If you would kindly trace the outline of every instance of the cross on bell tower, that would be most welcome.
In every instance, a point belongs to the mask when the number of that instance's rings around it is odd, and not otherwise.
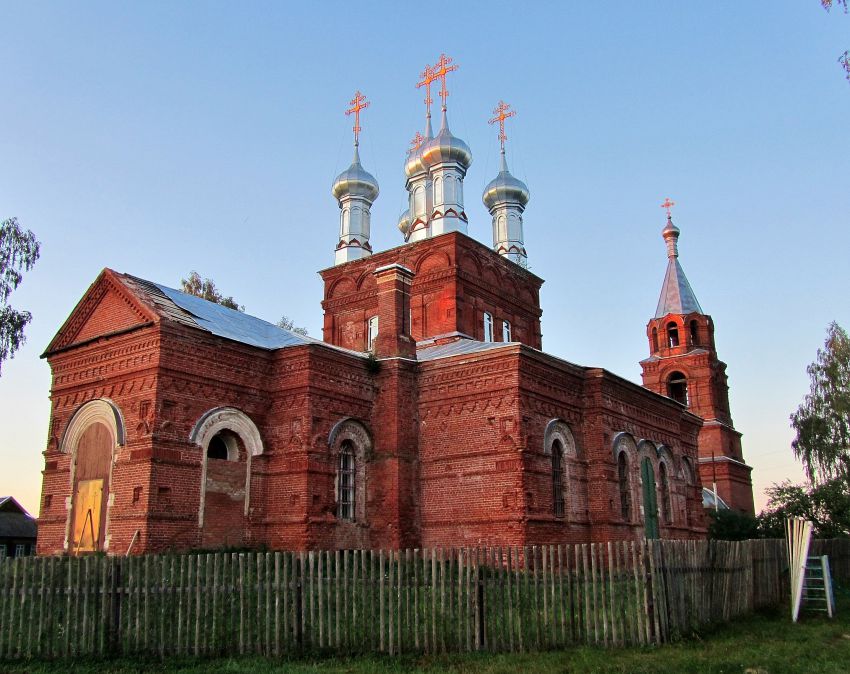
[[[450,72],[458,70],[459,66],[455,64],[449,65],[453,63],[453,59],[441,53],[439,60],[433,67],[433,72],[435,77],[440,79],[441,83],[441,88],[439,94],[442,100],[442,109],[446,110],[446,100],[449,94],[446,84],[446,75]]]

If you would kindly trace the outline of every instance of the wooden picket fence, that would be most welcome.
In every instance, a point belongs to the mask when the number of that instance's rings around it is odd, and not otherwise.
[[[647,541],[598,544],[410,550],[218,553],[121,557],[27,557],[0,563],[0,658],[66,657],[125,654],[168,655],[211,655],[256,654],[279,656],[308,649],[345,652],[402,652],[527,651],[591,644],[614,646],[660,643],[686,635],[708,623],[726,621],[763,606],[780,605],[787,597],[787,559],[784,541]],[[813,549],[829,555],[836,579],[850,579],[850,541],[819,541]]]

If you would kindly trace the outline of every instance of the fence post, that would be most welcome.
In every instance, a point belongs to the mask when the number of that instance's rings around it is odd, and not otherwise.
[[[484,587],[484,581],[478,553],[479,549],[476,549],[476,562],[475,566],[476,572],[476,600],[475,604],[476,616],[476,650],[481,650],[485,640],[485,613],[484,600],[485,596]]]
[[[121,616],[121,606],[122,576],[121,572],[122,558],[117,558],[113,557],[111,560],[110,569],[109,615],[110,617],[108,639],[110,653],[121,653],[122,647],[120,636]]]

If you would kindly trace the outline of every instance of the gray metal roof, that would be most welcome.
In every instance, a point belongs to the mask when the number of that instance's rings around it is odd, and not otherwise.
[[[363,353],[328,344],[320,340],[286,330],[264,320],[182,292],[172,288],[136,277],[124,273],[123,277],[135,289],[143,293],[164,318],[208,332],[217,336],[264,349],[271,350],[308,344],[315,344],[335,350],[364,357]]]
[[[679,262],[677,257],[671,256],[668,261],[667,269],[654,318],[660,318],[668,314],[686,314],[694,312],[703,313],[701,308]]]
[[[471,354],[520,344],[516,342],[485,342],[469,339],[459,339],[459,340],[436,346],[420,347],[417,351],[417,358],[421,361],[427,361],[459,355]]]
[[[722,498],[715,494],[710,488],[703,487],[702,492],[702,503],[704,508],[715,509],[715,504],[718,510],[728,510],[729,507]]]

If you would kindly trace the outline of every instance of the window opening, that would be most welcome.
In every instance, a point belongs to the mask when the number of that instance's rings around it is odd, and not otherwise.
[[[668,383],[668,396],[681,404],[687,406],[689,405],[687,380],[684,374],[680,372],[674,372],[669,376]]]
[[[698,345],[699,343],[698,328],[698,324],[696,320],[691,320],[689,325],[690,329],[690,340],[693,345]]]
[[[503,320],[502,325],[502,342],[511,342],[511,323],[507,320]]]
[[[488,312],[484,312],[483,318],[484,336],[484,342],[494,342],[493,329],[493,319],[492,315]]]
[[[563,478],[564,474],[563,463],[563,447],[560,441],[556,440],[552,446],[552,474],[553,496],[553,509],[555,517],[563,517],[565,513],[565,504]]]
[[[667,466],[663,461],[659,466],[659,471],[661,486],[661,492],[662,502],[661,504],[662,516],[664,523],[668,525],[672,523],[672,512],[670,500],[670,493]]]
[[[220,432],[213,437],[210,441],[207,450],[207,459],[227,460],[229,456],[228,446],[223,434]]]
[[[678,329],[676,323],[672,322],[667,324],[668,346],[671,347],[675,347],[679,345],[679,340]]]
[[[25,544],[17,544],[15,547],[15,557],[21,557],[25,556],[26,552],[26,548]]]
[[[341,445],[339,452],[338,491],[338,518],[345,520],[354,520],[355,486],[355,460],[353,443],[347,439]]]
[[[373,316],[368,320],[367,339],[367,351],[373,351],[379,328],[379,316]]]
[[[628,463],[625,452],[621,452],[618,457],[618,472],[621,512],[621,516],[624,521],[630,521],[631,505],[631,499],[628,475]]]
[[[651,336],[652,342],[652,349],[653,353],[657,352],[659,348],[658,339],[658,333],[657,328],[653,328],[651,333],[652,337]]]

